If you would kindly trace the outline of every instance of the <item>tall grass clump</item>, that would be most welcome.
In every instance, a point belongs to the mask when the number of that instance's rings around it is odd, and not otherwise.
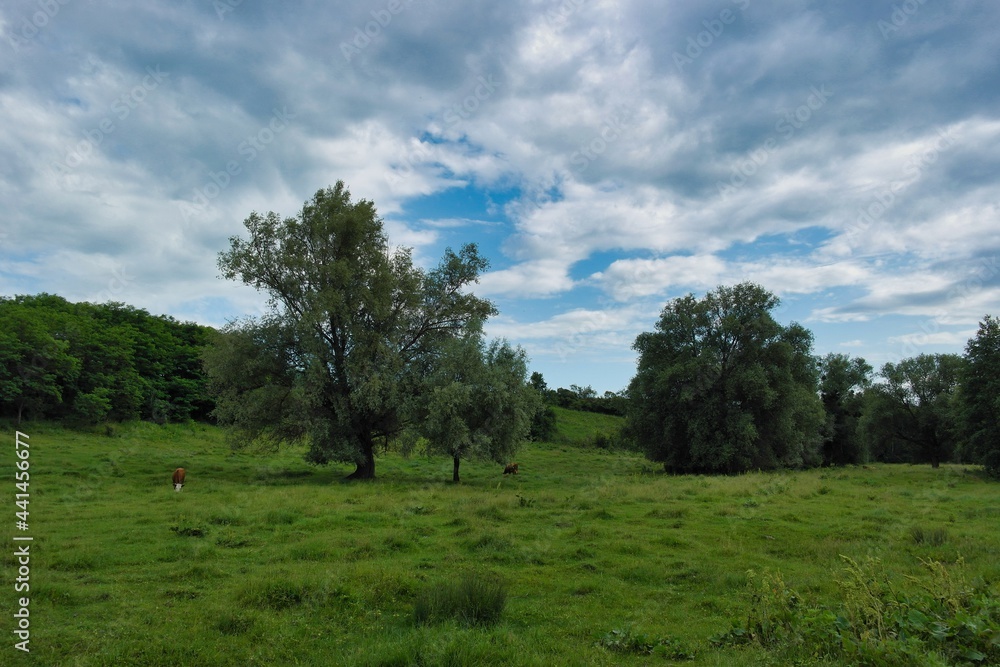
[[[265,578],[258,578],[247,583],[239,592],[238,599],[244,606],[264,610],[279,611],[302,605],[309,595],[310,590],[308,586],[300,582],[292,581],[283,576],[273,576]]]
[[[947,528],[940,527],[931,529],[926,529],[921,526],[913,526],[910,530],[910,536],[915,545],[941,546],[948,541],[948,532]]]
[[[417,595],[414,610],[414,617],[417,624],[422,625],[445,621],[453,619],[466,626],[491,626],[498,622],[505,606],[507,597],[507,583],[496,574],[484,573],[466,573],[456,581],[439,582],[430,585]]]

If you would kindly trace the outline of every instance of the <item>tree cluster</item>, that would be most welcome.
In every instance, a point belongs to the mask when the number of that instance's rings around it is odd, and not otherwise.
[[[673,472],[738,472],[754,469],[850,464],[870,461],[928,463],[934,466],[950,461],[982,463],[991,474],[1000,474],[1000,322],[988,315],[963,355],[925,354],[882,366],[877,379],[866,360],[841,354],[813,357],[811,333],[797,324],[781,327],[771,315],[779,300],[758,285],[745,283],[732,287],[720,287],[700,300],[691,295],[668,302],[653,332],[641,333],[633,346],[639,353],[637,372],[629,386],[627,433],[650,458]]]
[[[344,462],[356,465],[352,479],[374,478],[376,452],[398,439],[424,437],[430,448],[454,456],[456,480],[460,458],[479,457],[502,461],[527,434],[534,391],[528,386],[524,353],[500,342],[487,345],[482,339],[481,324],[496,311],[493,304],[468,291],[488,263],[470,243],[456,253],[448,248],[438,266],[428,271],[414,265],[409,249],[391,248],[372,201],[353,201],[343,182],[317,192],[295,217],[253,213],[244,222],[249,238],[231,237],[229,250],[220,254],[219,265],[226,278],[239,280],[269,294],[272,309],[266,317],[231,324],[204,357],[221,422],[232,427],[236,445],[303,440],[309,444],[307,459],[315,463]]]
[[[731,287],[721,287],[698,300],[691,295],[667,303],[654,332],[640,333],[633,347],[639,352],[637,372],[629,387],[629,433],[654,461],[662,462],[667,471],[736,473],[747,470],[812,465],[820,461],[821,429],[825,417],[817,391],[817,368],[811,352],[812,334],[798,325],[782,326],[770,315],[778,299],[757,285],[746,283]]]
[[[963,355],[926,354],[883,365],[877,376],[866,360],[841,354],[814,356],[812,333],[797,323],[782,325],[773,317],[779,299],[755,283],[721,286],[699,299],[689,295],[667,302],[653,331],[636,337],[637,371],[626,392],[600,395],[589,386],[550,390],[539,372],[528,376],[525,352],[502,341],[486,341],[482,326],[496,307],[469,291],[488,265],[474,244],[446,252],[435,268],[415,266],[409,248],[391,248],[372,201],[354,201],[342,182],[316,193],[295,217],[253,213],[244,221],[248,237],[233,236],[218,262],[224,276],[254,287],[271,297],[267,315],[233,322],[219,332],[120,304],[75,304],[48,294],[0,298],[0,417],[57,419],[83,424],[132,419],[159,421],[214,418],[229,427],[235,447],[306,442],[308,461],[354,463],[353,478],[374,478],[376,454],[393,444],[452,456],[456,482],[463,458],[509,461],[524,438],[549,439],[555,427],[553,406],[626,416],[625,439],[673,473],[712,473],[867,462],[976,462],[1000,478],[1000,320],[987,315]]]
[[[72,303],[58,296],[43,294],[0,299],[0,408],[4,417],[16,419],[55,419],[80,424],[142,419],[160,422],[207,418],[213,407],[199,358],[212,330],[196,324],[179,322],[167,316],[154,316],[143,310],[117,303],[102,304]]]
[[[621,416],[625,415],[627,402],[623,394],[607,391],[601,396],[591,386],[581,387],[572,383],[569,389],[561,387],[553,391],[547,391],[545,395],[547,401],[552,404],[566,409]]]

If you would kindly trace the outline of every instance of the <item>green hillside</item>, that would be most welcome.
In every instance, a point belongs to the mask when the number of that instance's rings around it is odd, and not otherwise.
[[[585,446],[594,444],[595,437],[600,436],[612,437],[621,429],[625,422],[624,418],[612,415],[568,409],[552,406],[557,416],[555,436],[551,439],[556,443]]]

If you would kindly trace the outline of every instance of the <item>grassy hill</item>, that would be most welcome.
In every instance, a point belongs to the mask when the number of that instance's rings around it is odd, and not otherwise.
[[[444,458],[380,457],[374,483],[343,483],[350,466],[309,467],[296,449],[262,455],[229,452],[220,431],[209,426],[121,426],[111,436],[84,434],[41,425],[22,426],[31,437],[31,654],[11,649],[17,563],[8,547],[0,558],[5,590],[0,664],[51,665],[660,665],[693,652],[692,665],[784,664],[781,654],[758,646],[712,645],[708,639],[749,614],[748,571],[778,573],[806,604],[836,604],[843,596],[846,560],[878,558],[880,571],[900,590],[916,590],[932,576],[921,561],[964,562],[965,577],[999,591],[998,487],[958,467],[877,466],[726,477],[670,477],[639,456],[570,445],[587,439],[589,428],[612,428],[620,422],[600,415],[560,413],[558,442],[528,445],[518,457],[522,474],[504,477],[496,464],[463,462],[463,484],[450,484],[451,462]],[[412,609],[422,594],[470,573],[497,575],[507,582],[509,597],[499,625],[467,628],[456,622],[416,626]],[[170,473],[179,465],[189,470],[183,492],[172,491]],[[2,479],[13,480],[14,458],[9,447],[0,467]]]
[[[619,431],[624,424],[624,418],[612,415],[573,410],[552,406],[557,417],[555,434],[552,439],[554,443],[584,446],[594,445],[595,441],[599,436],[612,437]]]

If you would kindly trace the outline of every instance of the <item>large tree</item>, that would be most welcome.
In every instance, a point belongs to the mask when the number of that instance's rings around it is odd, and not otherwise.
[[[966,345],[966,366],[961,382],[964,425],[971,459],[981,463],[992,476],[1000,477],[1000,319],[988,315],[980,324],[977,334]]]
[[[461,460],[474,458],[503,463],[511,461],[519,446],[529,435],[532,418],[541,402],[538,392],[527,382],[527,360],[523,349],[511,347],[506,341],[497,340],[487,345],[479,332],[473,332],[467,336],[445,344],[434,368],[426,377],[427,390],[419,400],[417,432],[427,440],[428,451],[446,454],[453,458],[453,482],[460,482],[459,470]]]
[[[899,362],[884,364],[880,373],[885,382],[874,385],[866,392],[864,414],[859,425],[874,458],[888,462],[916,462],[929,463],[935,468],[952,457],[959,437],[958,387],[965,360],[956,354],[922,354]]]
[[[797,324],[782,326],[770,314],[780,301],[759,285],[744,283],[731,287],[721,286],[700,300],[690,294],[667,303],[653,332],[640,333],[633,347],[639,354],[637,373],[629,385],[628,431],[651,459],[662,463],[669,472],[734,472],[757,468],[811,465],[818,462],[823,412],[817,393],[817,368],[811,353],[812,333]]]
[[[861,462],[865,456],[857,430],[857,425],[862,409],[864,392],[871,384],[872,367],[862,358],[852,358],[848,355],[831,353],[821,359],[820,395],[826,412],[827,424],[823,447],[823,465],[841,465]]]
[[[465,245],[457,255],[449,248],[438,266],[429,272],[414,266],[409,248],[391,248],[372,201],[354,201],[342,181],[317,193],[293,219],[253,213],[244,222],[250,238],[232,237],[230,250],[220,253],[219,265],[225,278],[237,279],[269,294],[271,307],[267,326],[251,321],[230,328],[230,333],[243,334],[240,344],[253,351],[255,338],[265,342],[268,362],[277,365],[270,374],[258,368],[259,377],[250,379],[228,364],[239,364],[244,354],[208,355],[210,375],[241,400],[273,400],[286,389],[285,400],[300,402],[273,418],[299,421],[276,429],[260,420],[266,411],[247,406],[243,411],[222,409],[219,416],[242,431],[245,443],[261,433],[280,439],[300,434],[308,437],[310,460],[319,463],[342,461],[356,464],[352,478],[374,478],[376,445],[397,435],[406,425],[405,405],[421,388],[422,377],[443,342],[464,335],[471,325],[495,313],[493,304],[466,291],[488,265],[474,244]],[[273,385],[274,391],[251,391],[257,381],[259,390]],[[243,419],[245,411],[255,418]]]

